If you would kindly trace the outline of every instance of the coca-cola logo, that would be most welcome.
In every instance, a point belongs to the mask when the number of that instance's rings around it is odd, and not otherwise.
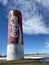
[[[15,16],[11,16],[10,22],[11,26],[10,36],[11,35],[13,37],[18,37],[19,33],[18,35],[19,28],[18,23],[18,17]]]

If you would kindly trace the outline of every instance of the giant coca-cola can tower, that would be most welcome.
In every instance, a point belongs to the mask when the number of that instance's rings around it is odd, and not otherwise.
[[[22,15],[20,11],[18,10],[12,10],[9,12],[8,21],[8,39],[7,52],[7,60],[14,60],[23,59],[24,57],[23,43],[23,37],[22,24]]]

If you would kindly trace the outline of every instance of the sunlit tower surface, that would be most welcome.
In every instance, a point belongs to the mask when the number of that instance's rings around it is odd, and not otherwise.
[[[18,10],[12,10],[9,12],[8,23],[8,39],[7,52],[7,60],[14,60],[23,59],[24,57],[23,43],[23,37],[22,24],[22,15],[20,11]]]

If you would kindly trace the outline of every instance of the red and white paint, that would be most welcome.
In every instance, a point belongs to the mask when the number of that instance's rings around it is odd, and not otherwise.
[[[7,60],[15,60],[24,58],[23,45],[23,37],[22,24],[22,15],[20,11],[18,10],[12,10],[9,12],[8,23],[8,39],[7,52]]]

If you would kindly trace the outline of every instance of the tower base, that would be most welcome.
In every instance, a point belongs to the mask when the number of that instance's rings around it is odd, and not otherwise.
[[[7,47],[7,60],[15,60],[24,59],[24,56],[23,47],[22,43],[21,45],[19,44],[9,44]]]

